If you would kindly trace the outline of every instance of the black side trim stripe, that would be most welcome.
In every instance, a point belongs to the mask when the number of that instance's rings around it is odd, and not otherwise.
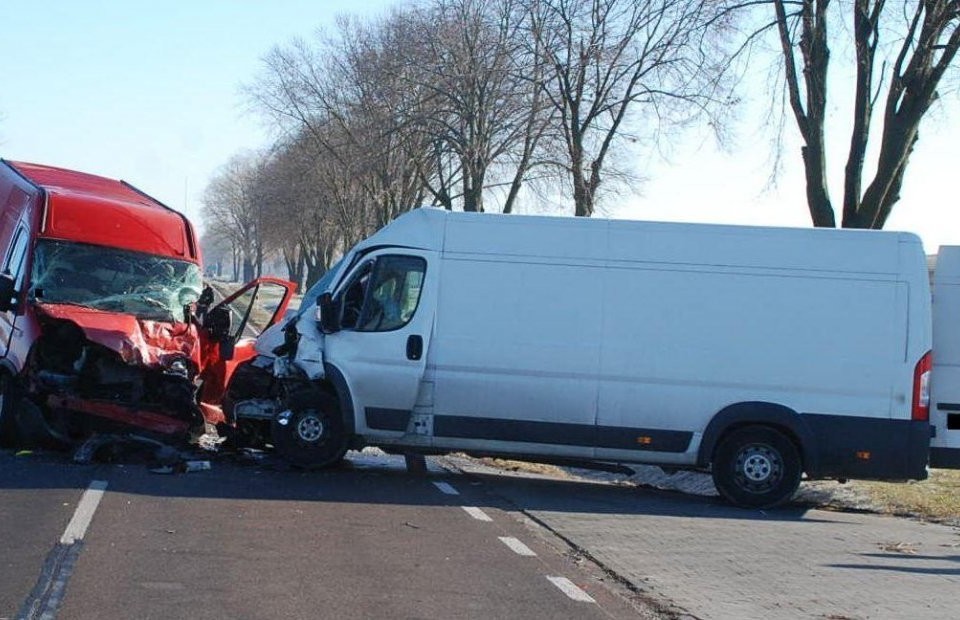
[[[599,426],[580,424],[509,420],[460,416],[437,415],[434,419],[434,435],[438,437],[449,437],[577,446],[592,446],[602,448],[682,453],[687,451],[692,438],[692,432],[656,429]]]
[[[411,414],[411,412],[406,410],[379,408],[364,408],[367,424],[371,428],[380,430],[399,431],[404,431],[407,429]]]
[[[943,448],[935,447],[930,449],[930,466],[933,468],[956,469],[960,469],[960,448]]]
[[[950,403],[940,402],[942,403],[937,403],[936,408],[939,411],[955,411],[960,412],[960,404],[956,403]]]

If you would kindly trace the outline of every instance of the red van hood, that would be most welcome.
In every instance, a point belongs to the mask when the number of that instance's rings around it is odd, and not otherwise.
[[[162,360],[172,355],[183,356],[199,364],[198,332],[195,325],[186,323],[173,323],[140,319],[130,314],[111,312],[73,305],[43,303],[36,306],[39,313],[50,318],[70,321],[79,326],[88,340],[117,352],[125,363],[151,367],[162,365]]]

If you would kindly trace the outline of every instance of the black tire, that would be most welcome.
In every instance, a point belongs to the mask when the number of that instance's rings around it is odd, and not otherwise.
[[[16,439],[16,427],[14,417],[14,406],[13,408],[14,397],[11,395],[10,376],[4,373],[0,373],[0,447],[11,447],[15,445]]]
[[[284,410],[271,422],[271,436],[274,447],[279,455],[293,466],[308,469],[329,468],[341,462],[348,448],[349,441],[337,401],[328,393],[315,389],[302,389],[290,394],[284,401]]]
[[[747,508],[772,508],[790,500],[798,488],[802,472],[802,462],[799,450],[790,438],[774,428],[754,425],[735,429],[723,437],[715,451],[712,466],[713,480],[721,496],[735,505]]]

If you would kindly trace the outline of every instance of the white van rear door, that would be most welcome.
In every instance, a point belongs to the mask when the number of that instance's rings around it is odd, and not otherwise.
[[[427,352],[431,341],[436,301],[436,273],[439,265],[436,252],[400,248],[388,248],[371,253],[358,262],[333,296],[342,309],[341,330],[325,336],[324,361],[338,368],[346,380],[353,402],[358,432],[386,438],[402,436],[407,430],[425,371]]]
[[[930,463],[932,467],[960,468],[960,246],[942,246],[939,251],[935,270],[933,292],[933,366],[931,380],[930,422],[934,426],[935,434],[931,441],[931,454]]]

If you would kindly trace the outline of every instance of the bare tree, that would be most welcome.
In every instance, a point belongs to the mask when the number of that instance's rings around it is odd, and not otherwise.
[[[803,140],[802,153],[805,171],[807,203],[815,226],[836,227],[836,218],[827,183],[827,150],[824,138],[825,132],[831,46],[847,42],[850,36],[856,58],[852,128],[844,173],[844,189],[841,226],[859,228],[882,228],[899,196],[909,158],[918,139],[920,122],[938,97],[938,86],[955,59],[960,42],[960,2],[956,0],[911,0],[890,5],[884,0],[857,0],[831,5],[830,0],[772,0],[783,60],[790,107]],[[873,177],[863,189],[865,164],[874,116],[874,105],[883,97],[881,137]],[[833,19],[842,22],[836,36],[831,36],[827,28]]]
[[[655,123],[677,123],[689,118],[689,113],[708,110],[718,102],[725,58],[709,37],[722,26],[721,3],[708,0],[529,0],[531,36],[547,59],[547,80],[544,89],[559,118],[566,150],[565,166],[572,182],[576,216],[592,216],[611,150],[624,137],[629,113],[646,112]],[[655,134],[660,127],[654,127],[645,133]]]
[[[304,209],[302,194],[303,189],[300,175],[293,165],[286,151],[278,149],[269,155],[259,168],[252,190],[256,200],[262,205],[264,225],[264,244],[278,252],[286,267],[288,279],[302,286],[305,270],[305,263],[301,243],[301,222]]]
[[[263,168],[258,184],[258,192],[265,204],[269,246],[279,248],[292,280],[309,287],[331,266],[337,253],[343,249],[346,238],[352,244],[360,239],[366,231],[361,227],[359,231],[351,216],[363,210],[357,207],[355,193],[344,205],[343,194],[338,192],[337,183],[350,183],[350,177],[331,160],[317,153],[311,140],[303,138],[281,145]]]
[[[243,280],[250,280],[260,275],[265,249],[263,235],[263,205],[255,199],[254,187],[261,159],[253,154],[236,155],[211,179],[204,193],[203,217],[208,227],[229,238],[241,261],[241,275]]]
[[[398,39],[394,29],[403,27],[403,20],[389,19],[369,24],[342,18],[338,37],[322,37],[312,46],[300,40],[285,48],[275,48],[266,59],[266,72],[247,90],[257,107],[271,116],[291,136],[303,135],[314,141],[316,148],[351,177],[366,192],[366,202],[370,205],[368,227],[377,228],[423,201],[424,191],[421,177],[428,148],[423,138],[405,130],[406,121],[402,110],[410,106],[412,97],[396,67],[394,48],[386,43]]]
[[[549,118],[542,104],[542,93],[532,83],[528,70],[538,68],[538,58],[527,58],[523,37],[527,34],[518,0],[436,0],[423,11],[410,11],[410,17],[426,34],[417,46],[406,46],[406,66],[416,70],[406,72],[421,98],[411,124],[427,134],[434,145],[432,161],[437,173],[423,178],[439,203],[450,210],[455,195],[451,190],[451,180],[458,180],[461,187],[459,194],[464,211],[484,211],[484,193],[501,180],[490,176],[495,168],[509,185],[516,184],[517,188],[508,194],[503,210],[510,213],[520,184],[530,165],[532,154]],[[443,164],[445,157],[452,157],[453,163]]]
[[[233,246],[231,239],[220,230],[213,227],[210,222],[206,222],[207,226],[200,240],[205,272],[214,274],[219,277],[224,275],[225,263],[230,263],[232,268]],[[239,274],[235,270],[232,275],[233,279],[237,279]]]

